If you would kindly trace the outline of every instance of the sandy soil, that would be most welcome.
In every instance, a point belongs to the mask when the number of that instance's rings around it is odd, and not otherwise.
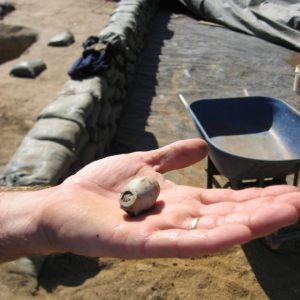
[[[17,272],[8,264],[0,265],[0,299],[147,299],[151,300],[172,299],[299,299],[298,285],[300,261],[296,252],[285,255],[281,252],[271,252],[258,240],[242,248],[237,247],[228,252],[217,255],[185,260],[177,259],[129,261],[114,259],[89,259],[72,255],[65,255],[47,259],[45,268],[38,279]],[[67,78],[67,71],[71,64],[81,54],[81,43],[90,35],[98,33],[107,22],[116,3],[103,0],[88,0],[84,1],[70,0],[39,1],[35,0],[15,0],[16,10],[4,19],[6,24],[21,25],[30,27],[38,32],[39,39],[28,51],[18,58],[0,65],[0,118],[2,147],[0,149],[0,169],[2,170],[22,138],[33,124],[34,117],[46,104],[54,100]],[[32,58],[43,58],[48,66],[47,70],[34,80],[9,77],[9,71],[17,62]],[[67,48],[49,48],[46,43],[52,36],[66,30],[73,31],[77,42]]]
[[[5,147],[1,147],[0,154],[0,171],[1,171],[14,151],[24,135],[32,125],[34,117],[50,102],[53,101],[63,85],[68,79],[67,71],[72,64],[81,54],[81,45],[88,36],[96,34],[100,31],[110,18],[110,14],[115,6],[115,2],[102,0],[88,0],[83,2],[79,2],[74,0],[55,1],[43,1],[29,0],[27,1],[17,0],[15,2],[16,10],[8,15],[4,19],[4,23],[10,25],[20,25],[28,27],[37,32],[38,36],[38,41],[34,44],[22,55],[18,58],[5,63],[0,66],[0,123],[1,127],[0,138],[4,143]],[[42,58],[45,62],[48,69],[35,79],[36,80],[15,78],[9,75],[10,70],[18,63],[28,59]],[[49,39],[55,35],[65,31],[70,31],[74,34],[76,42],[69,47],[57,48],[47,46]]]

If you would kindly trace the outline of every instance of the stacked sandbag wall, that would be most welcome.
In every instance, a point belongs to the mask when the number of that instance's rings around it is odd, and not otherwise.
[[[106,45],[106,52],[110,58],[108,68],[99,75],[91,78],[80,80],[69,80],[64,86],[56,99],[42,110],[32,128],[24,138],[19,147],[7,165],[1,177],[1,185],[9,186],[54,185],[93,160],[106,156],[110,151],[110,144],[117,130],[118,120],[125,105],[127,92],[134,80],[135,66],[138,56],[144,45],[147,31],[151,20],[157,9],[158,0],[121,0],[114,11],[108,24],[98,35],[101,42]]]

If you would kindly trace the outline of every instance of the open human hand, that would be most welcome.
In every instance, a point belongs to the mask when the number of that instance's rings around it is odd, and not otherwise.
[[[132,153],[113,156],[91,163],[57,187],[48,198],[40,224],[41,234],[47,242],[47,252],[71,252],[92,257],[105,256],[127,258],[166,257],[190,257],[217,252],[268,234],[297,221],[300,213],[300,192],[296,187],[286,185],[263,188],[254,188],[237,191],[229,189],[206,189],[179,185],[164,179],[162,174],[168,171],[188,166],[204,158],[207,154],[207,145],[202,139],[192,139],[177,142],[153,151]],[[137,217],[129,217],[119,206],[119,196],[125,185],[133,178],[146,175],[154,176],[160,184],[161,191],[155,206],[150,210]]]

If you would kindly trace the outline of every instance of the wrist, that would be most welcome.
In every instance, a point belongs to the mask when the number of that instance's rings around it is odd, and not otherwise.
[[[49,196],[54,188],[48,188],[48,189],[32,191],[31,190],[13,191],[8,190],[0,192],[0,261],[5,261],[15,259],[23,256],[34,255],[45,255],[51,252],[45,235],[40,227],[44,212],[44,208],[48,201]]]

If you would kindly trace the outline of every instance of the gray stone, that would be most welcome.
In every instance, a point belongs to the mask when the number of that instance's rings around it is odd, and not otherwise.
[[[10,71],[10,75],[17,77],[29,78],[33,78],[37,77],[40,73],[46,69],[46,65],[44,61],[41,59],[36,59],[34,60],[26,61],[22,62],[16,66]]]
[[[63,32],[51,38],[48,44],[48,46],[57,47],[66,47],[70,45],[75,42],[74,35],[70,32]]]
[[[18,259],[14,261],[12,261],[7,264],[7,268],[9,272],[27,275],[37,278],[41,270],[46,259],[46,256],[35,256],[33,257],[23,257]]]

